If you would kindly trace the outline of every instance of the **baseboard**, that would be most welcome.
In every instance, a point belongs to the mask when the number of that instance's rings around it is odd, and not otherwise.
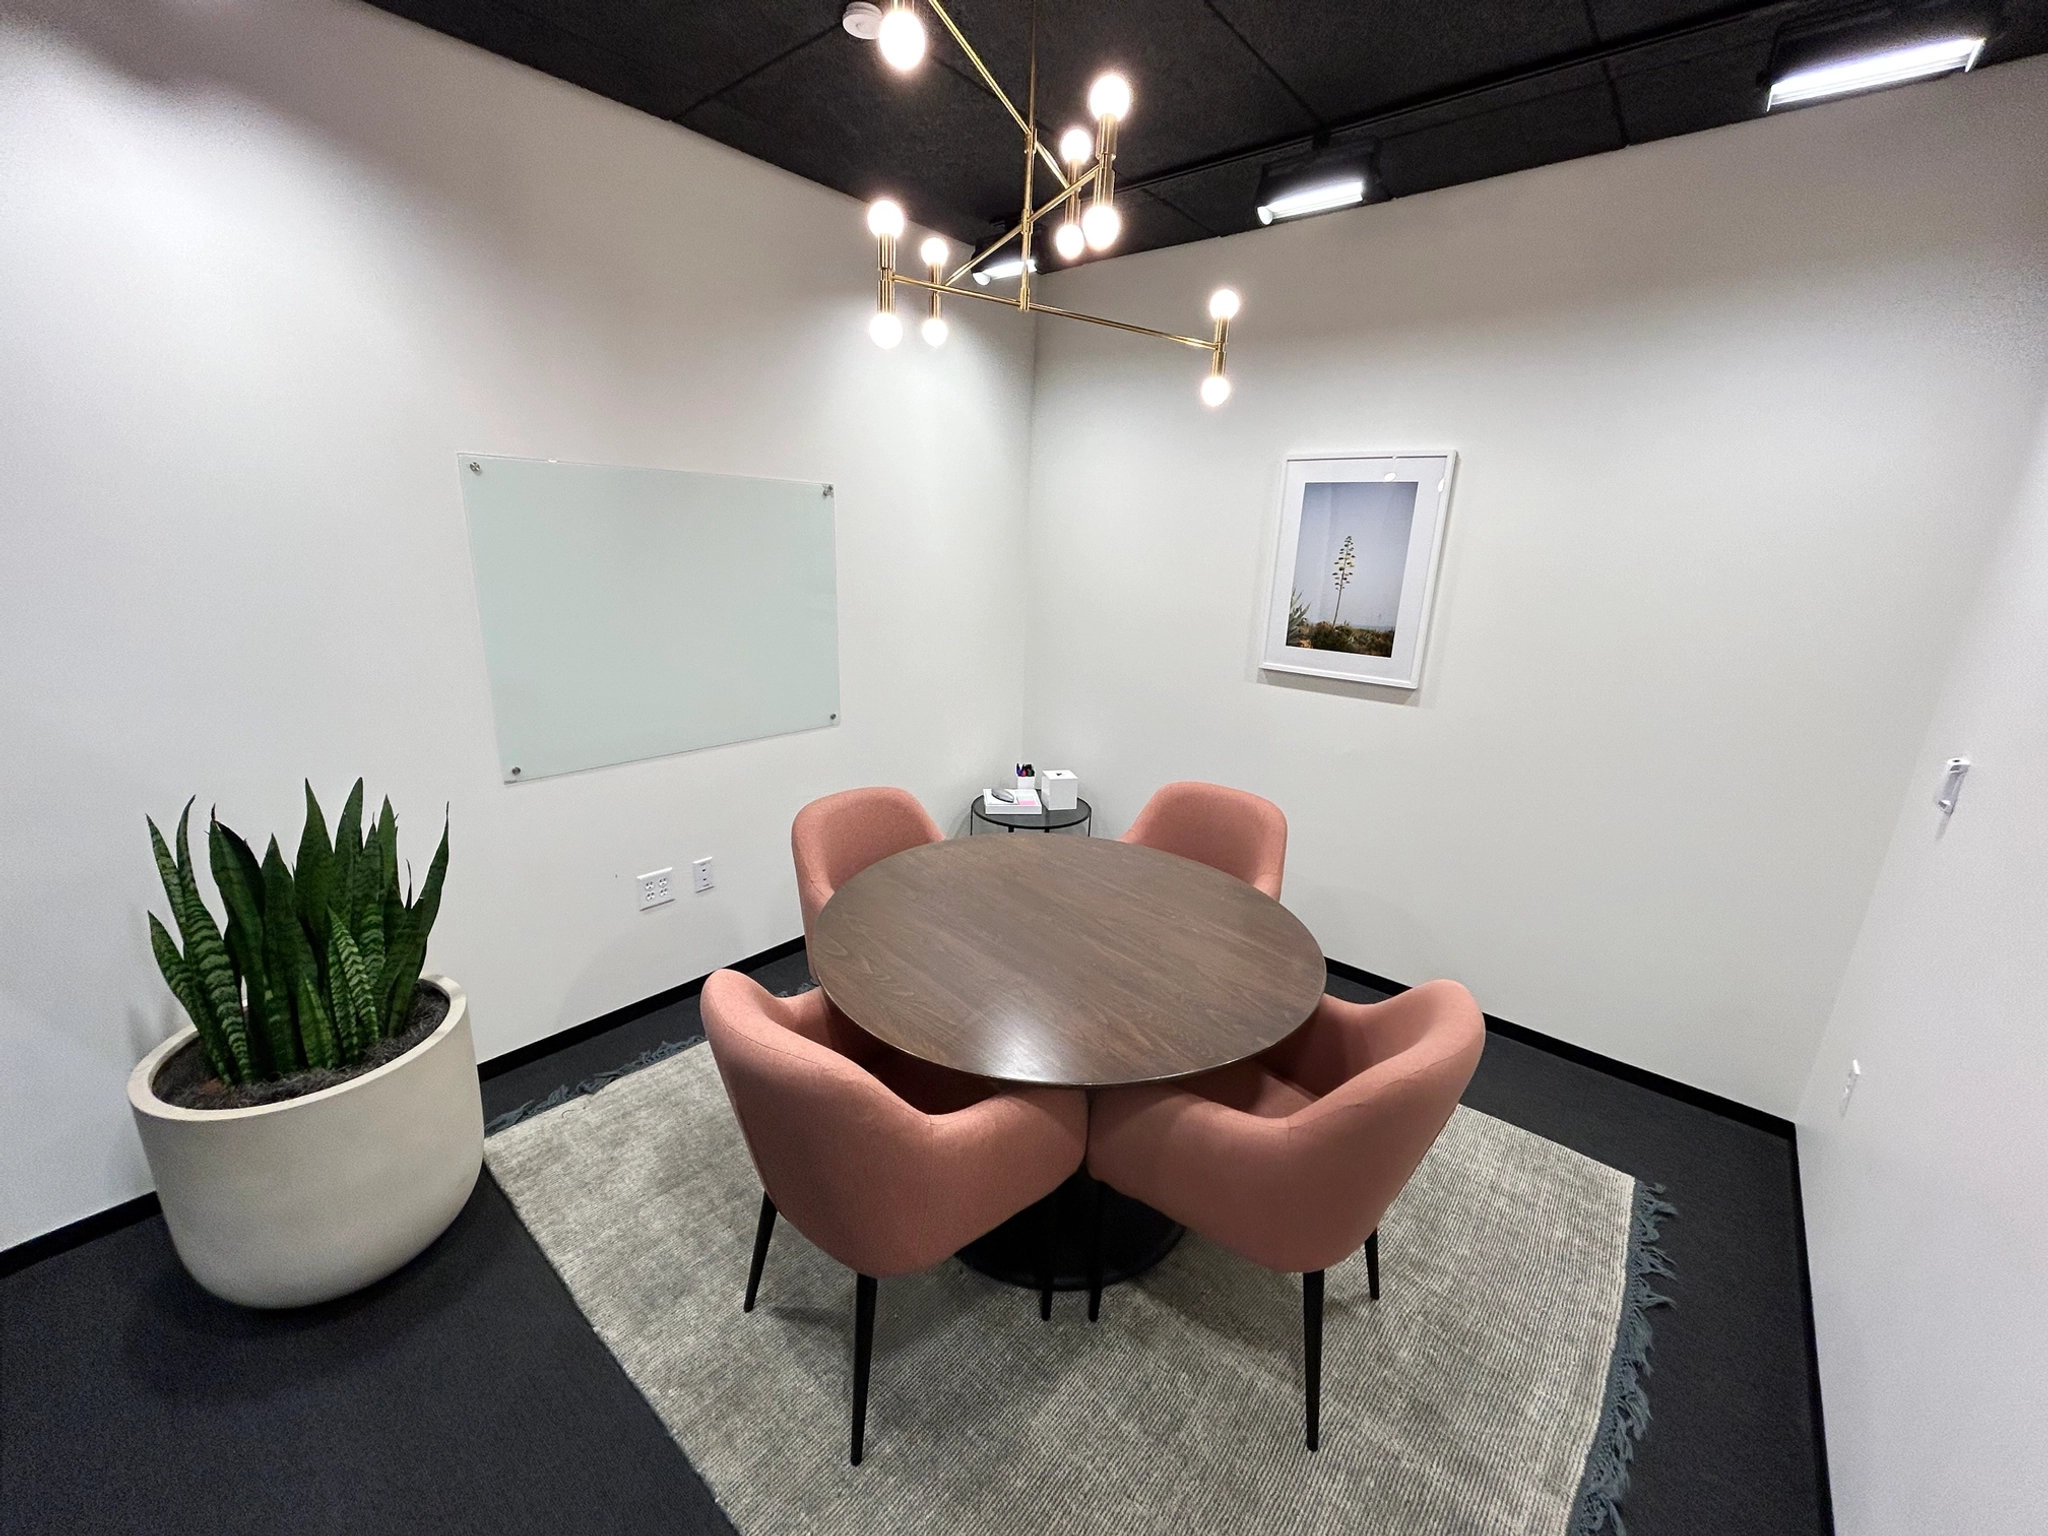
[[[583,1024],[572,1026],[479,1064],[479,1077],[486,1081],[525,1066],[567,1048],[589,1040],[605,1032],[697,995],[707,980],[709,973],[615,1010]],[[730,964],[729,969],[750,970],[804,950],[802,935]]]
[[[0,1250],[0,1279],[73,1248],[157,1215],[161,1206],[153,1191]],[[479,1064],[479,1080],[488,1080],[700,993],[709,973]],[[732,968],[749,970],[802,951],[804,939],[800,936],[733,963]]]
[[[19,1243],[0,1251],[0,1279],[10,1276],[44,1260],[157,1215],[160,1209],[157,1194],[151,1191]]]
[[[1798,1146],[1795,1137],[1790,1148],[1793,1212],[1799,1239],[1797,1261],[1798,1280],[1804,1314],[1811,1414],[1817,1479],[1817,1491],[1822,1530],[1832,1536],[1836,1528],[1832,1502],[1831,1473],[1827,1450],[1818,1348]]]
[[[1485,1017],[1488,1031],[1559,1057],[1793,1142],[1796,1136],[1792,1122],[1756,1108],[1544,1034],[1488,1013]],[[1391,995],[1408,990],[1407,985],[1331,958],[1326,961],[1329,972]]]

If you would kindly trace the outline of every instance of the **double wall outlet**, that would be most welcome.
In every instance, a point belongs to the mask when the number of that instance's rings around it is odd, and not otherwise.
[[[639,907],[642,911],[674,901],[673,867],[669,867],[638,876],[639,896]]]

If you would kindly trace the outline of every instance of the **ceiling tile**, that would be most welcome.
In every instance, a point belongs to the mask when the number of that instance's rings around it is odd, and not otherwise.
[[[1591,46],[1594,41],[1583,0],[1481,0],[1446,4],[1439,0],[1383,0],[1376,4],[1313,6],[1290,0],[1216,0],[1216,7],[1326,121],[1337,121]]]

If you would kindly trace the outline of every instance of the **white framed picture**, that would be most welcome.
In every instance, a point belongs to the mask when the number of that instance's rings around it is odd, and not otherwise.
[[[1455,467],[1455,454],[1440,452],[1289,457],[1287,461],[1278,547],[1261,661],[1263,670],[1346,679],[1406,690],[1417,688]]]

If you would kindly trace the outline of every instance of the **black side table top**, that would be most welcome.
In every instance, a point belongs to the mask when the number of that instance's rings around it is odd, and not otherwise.
[[[1086,798],[1077,798],[1076,807],[1070,810],[1048,810],[1037,812],[1025,812],[1012,815],[992,813],[986,810],[983,795],[977,794],[971,802],[970,836],[975,830],[974,822],[981,822],[1010,831],[1022,829],[1049,832],[1087,823],[1092,824],[1092,808]]]

